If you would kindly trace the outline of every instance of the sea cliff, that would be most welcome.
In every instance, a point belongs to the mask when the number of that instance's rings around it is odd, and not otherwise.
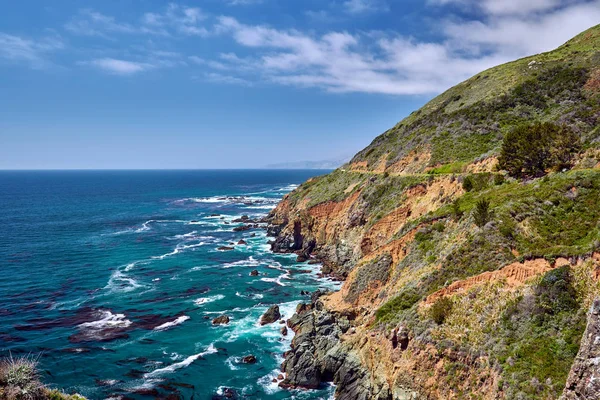
[[[422,398],[541,399],[566,398],[599,398],[595,390],[584,395],[581,388],[598,373],[591,334],[599,329],[594,303],[600,292],[600,25],[584,32],[556,50],[495,67],[448,90],[380,136],[345,165],[330,174],[311,179],[285,197],[267,218],[274,252],[296,252],[300,261],[311,260],[323,263],[323,273],[345,281],[340,292],[315,294],[309,303],[299,305],[296,315],[287,322],[296,335],[281,367],[287,376],[280,386],[291,388],[314,388],[326,382],[336,383],[338,399],[418,399]]]

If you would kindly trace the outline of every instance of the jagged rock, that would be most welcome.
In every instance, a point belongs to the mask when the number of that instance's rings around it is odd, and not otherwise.
[[[215,325],[220,325],[227,324],[231,321],[230,320],[229,316],[225,315],[223,315],[213,319],[212,324]]]
[[[284,326],[280,329],[280,333],[283,335],[281,336],[287,336],[288,332],[288,330],[286,326]]]
[[[588,317],[587,326],[582,338],[578,354],[571,368],[561,400],[589,400],[600,399],[600,299],[596,299],[588,312]]]
[[[247,242],[245,240],[241,239],[242,240],[239,240],[237,244],[240,245],[247,245]]]
[[[250,272],[250,276],[257,276],[259,275],[259,271],[257,270],[253,270]]]
[[[269,324],[275,322],[281,318],[280,310],[278,305],[273,305],[263,314],[260,320],[260,325],[264,325]]]
[[[381,387],[375,387],[371,382],[369,373],[352,354],[349,348],[344,347],[340,340],[343,331],[339,324],[341,320],[345,330],[348,325],[348,318],[344,316],[337,316],[328,311],[324,310],[319,299],[323,292],[317,291],[313,296],[311,304],[298,307],[298,312],[287,323],[296,334],[292,342],[292,349],[286,353],[282,368],[286,375],[280,386],[286,388],[300,388],[313,389],[318,387],[325,382],[333,382],[337,385],[336,398],[348,400],[353,399],[362,399],[391,400],[391,393],[386,383]]]
[[[242,358],[242,362],[246,364],[253,364],[257,361],[255,356],[253,355],[249,355]]]

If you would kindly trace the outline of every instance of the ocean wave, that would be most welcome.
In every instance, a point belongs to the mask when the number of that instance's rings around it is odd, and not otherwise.
[[[252,256],[251,256],[247,258],[247,259],[223,264],[222,268],[226,269],[240,266],[249,267],[259,266],[260,264],[261,263]]]
[[[115,270],[111,275],[105,289],[108,289],[112,292],[129,292],[135,290],[144,286],[131,277],[126,275],[120,270]]]
[[[241,298],[251,299],[256,300],[265,298],[264,297],[264,295],[260,293],[241,294],[240,292],[236,292],[236,296],[240,297]]]
[[[289,273],[285,273],[276,278],[272,278],[264,277],[260,279],[261,281],[275,283],[280,286],[287,286],[286,284],[281,281],[284,279],[288,280],[291,279]]]
[[[251,205],[263,203],[278,203],[280,199],[261,196],[245,195],[238,195],[234,196],[232,195],[226,196],[220,195],[222,196],[198,197],[194,197],[179,199],[170,203],[176,205],[181,205],[199,203],[209,203],[216,204],[220,203],[229,204],[236,204]]]
[[[173,321],[162,324],[154,328],[154,330],[164,330],[169,329],[186,321],[190,319],[190,317],[185,315],[177,318]]]
[[[178,254],[183,251],[188,249],[200,247],[205,245],[207,243],[203,242],[187,245],[182,244],[178,244],[174,250],[168,253],[158,256],[154,256],[150,258],[157,260],[156,259],[162,260],[168,257]]]
[[[297,184],[290,184],[286,186],[278,189],[278,191],[289,192],[294,190],[300,186]]]
[[[229,356],[225,361],[225,362],[230,369],[231,370],[237,370],[241,369],[235,364],[239,364],[241,361],[241,357]]]
[[[96,315],[99,319],[94,321],[82,323],[76,326],[81,329],[102,329],[120,327],[128,327],[133,323],[126,318],[125,314],[114,314],[108,310],[97,310]]]
[[[216,295],[207,297],[199,298],[195,300],[194,299],[194,304],[198,306],[201,306],[205,304],[224,299],[225,297],[224,295],[218,294],[220,295]]]
[[[192,364],[196,360],[209,354],[217,353],[218,351],[212,342],[205,351],[188,357],[182,361],[177,363],[172,364],[166,367],[157,369],[151,372],[144,374],[144,378],[150,378],[164,374],[173,372],[180,368],[184,368]]]
[[[176,235],[172,237],[169,237],[166,239],[171,240],[177,240],[195,238],[197,233],[197,231],[191,231],[193,232],[188,232],[190,233]]]
[[[182,223],[187,222],[182,220],[156,220],[152,219],[148,220],[141,224],[141,226],[137,228],[129,228],[121,231],[113,232],[108,234],[104,234],[101,236],[112,235],[118,235],[134,233],[141,233],[152,230],[151,224],[157,223],[161,224],[162,223]]]
[[[79,342],[94,341],[104,341],[127,337],[124,332],[133,324],[130,320],[126,318],[125,314],[115,314],[108,310],[95,310],[93,316],[96,320],[82,323],[76,326],[80,332],[69,337],[70,341],[75,343]]]

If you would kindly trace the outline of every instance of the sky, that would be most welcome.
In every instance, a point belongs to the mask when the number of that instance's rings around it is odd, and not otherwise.
[[[91,1],[87,0],[36,1],[22,0],[0,2],[0,169],[135,169],[256,168],[281,162],[335,160],[353,155],[377,136],[444,90],[485,69],[521,57],[553,49],[580,32],[600,22],[600,0],[192,0],[177,2],[150,0]]]

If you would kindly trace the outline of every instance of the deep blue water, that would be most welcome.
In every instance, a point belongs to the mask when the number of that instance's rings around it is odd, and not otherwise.
[[[208,399],[232,387],[242,399],[313,399],[330,397],[331,388],[310,392],[280,390],[273,381],[292,336],[282,337],[279,323],[260,327],[257,321],[270,304],[279,304],[284,318],[289,318],[303,297],[299,292],[337,285],[317,276],[319,265],[296,264],[295,256],[271,254],[264,229],[235,232],[233,220],[247,214],[250,218],[264,217],[283,195],[308,178],[326,171],[41,171],[0,172],[0,354],[39,354],[43,380],[53,387],[82,394],[91,399],[114,398],[163,398]],[[212,319],[224,313],[232,318],[228,326],[212,326]],[[258,359],[257,364],[242,364],[241,357],[252,354]],[[235,245],[234,251],[218,251],[217,247]],[[257,268],[260,276],[249,276]],[[236,245],[241,238],[248,244]]]

